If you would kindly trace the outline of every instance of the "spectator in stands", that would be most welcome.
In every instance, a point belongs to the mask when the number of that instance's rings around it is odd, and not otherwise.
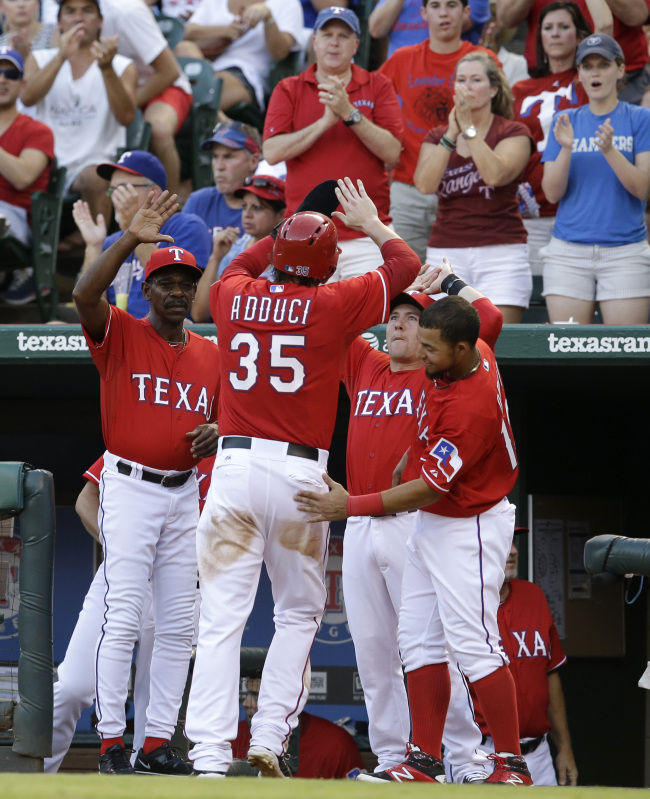
[[[262,110],[265,106],[265,94],[272,61],[283,61],[293,49],[298,49],[303,23],[302,9],[299,0],[212,0],[212,2],[203,2],[186,24],[184,40],[175,50],[178,55],[198,57],[205,57],[212,62],[216,75],[222,79],[221,108],[227,112],[230,107],[240,102],[250,103]]]
[[[650,86],[650,72],[647,67],[649,59],[645,37],[641,26],[647,21],[650,14],[650,0],[606,0],[610,13],[603,14],[602,4],[589,0],[575,0],[595,33],[605,33],[614,37],[622,48],[625,58],[627,85],[621,92],[619,99],[636,104],[640,103],[644,93]],[[527,24],[525,55],[531,68],[535,63],[535,46],[540,10],[552,0],[496,0],[497,16],[504,26],[517,26],[525,20]]]
[[[115,162],[100,164],[97,168],[98,175],[109,182],[108,193],[113,204],[120,231],[107,237],[105,218],[100,214],[94,219],[88,204],[79,199],[73,206],[73,216],[86,244],[82,272],[129,228],[133,218],[150,193],[154,192],[154,200],[166,189],[167,179],[163,165],[154,155],[143,151],[127,151]],[[157,246],[150,244],[140,244],[125,262],[108,292],[108,300],[138,318],[145,317],[149,307],[142,294],[141,285],[144,279],[144,266]],[[191,247],[196,259],[197,266],[202,269],[206,267],[212,248],[210,233],[203,221],[193,214],[174,214],[161,228],[163,234],[172,236],[175,245],[187,249]]]
[[[355,779],[365,768],[360,751],[351,734],[338,725],[318,716],[303,711],[299,718],[299,748],[298,767],[295,778],[330,779]],[[232,742],[233,758],[245,759],[250,745],[251,736],[250,729],[251,721],[257,710],[261,680],[249,678],[242,680],[242,695],[241,700],[247,717],[239,723],[237,738]]]
[[[237,228],[229,227],[214,233],[212,254],[198,284],[192,309],[192,318],[196,323],[210,320],[209,303],[210,286],[218,280],[225,269],[235,257],[253,244],[271,233],[284,217],[286,209],[285,181],[269,175],[257,174],[250,178],[246,178],[244,185],[234,191],[234,197],[243,200],[241,220],[244,235],[240,236]]]
[[[427,262],[439,264],[446,255],[451,261],[456,275],[484,294],[500,309],[506,323],[519,323],[533,290],[528,260],[525,229],[517,208],[517,191],[519,180],[531,154],[532,144],[527,127],[513,119],[510,91],[502,72],[488,55],[479,52],[466,55],[458,63],[455,75],[454,107],[449,115],[448,126],[438,126],[428,133],[422,146],[415,176],[415,185],[422,193],[438,191],[439,209],[427,249]]]
[[[303,11],[304,24],[300,39],[300,44],[303,55],[301,62],[301,69],[314,62],[314,57],[312,43],[315,22],[317,14],[322,10],[329,7],[336,6],[348,8],[351,4],[346,0],[300,0]]]
[[[3,271],[9,266],[13,239],[28,247],[31,243],[31,192],[47,190],[50,171],[50,166],[54,158],[54,138],[51,130],[44,124],[18,112],[17,103],[21,88],[24,68],[22,57],[17,51],[7,47],[0,47],[0,239],[0,254],[3,283],[9,273]],[[10,286],[2,295],[5,302],[12,304],[23,304],[36,298],[36,289],[32,267],[16,270]]]
[[[137,72],[130,59],[117,55],[117,37],[98,39],[103,23],[97,0],[62,0],[59,11],[60,44],[58,48],[34,51],[28,56],[21,99],[26,106],[35,106],[35,116],[53,130],[57,163],[67,169],[66,190],[80,193],[95,215],[102,213],[107,219],[111,209],[106,194],[107,183],[96,174],[96,164],[115,157],[116,150],[125,145],[125,126],[131,123],[136,112],[135,97]]]
[[[481,45],[495,53],[501,63],[503,71],[510,86],[529,77],[528,66],[524,57],[507,49],[505,45],[515,34],[515,29],[506,29],[501,26],[494,13],[484,28],[480,40]]]
[[[254,174],[258,166],[261,153],[261,138],[259,132],[251,126],[233,121],[225,123],[219,123],[215,128],[211,137],[201,144],[203,150],[212,150],[212,170],[216,186],[204,188],[192,193],[184,207],[183,213],[197,214],[207,225],[212,234],[226,228],[236,228],[238,237],[242,236],[242,227],[241,220],[243,200],[234,195],[235,190],[242,186],[247,178]]]
[[[591,324],[597,301],[605,324],[647,324],[650,310],[650,248],[644,210],[650,186],[650,109],[619,101],[617,84],[626,75],[623,51],[614,38],[596,33],[582,41],[577,50],[578,75],[589,100],[588,105],[562,111],[557,115],[543,156],[544,172],[542,187],[548,200],[559,204],[551,242],[541,253],[544,263],[544,293],[551,322],[570,320],[584,324]]]
[[[419,44],[428,38],[428,25],[421,12],[424,0],[378,0],[369,17],[369,30],[372,37],[378,40],[388,35],[388,57],[391,57],[396,50],[404,46]],[[483,28],[490,17],[490,0],[473,0],[470,7],[470,16],[463,21],[462,38],[475,44],[479,42]]]
[[[592,32],[588,23],[576,3],[563,0],[556,0],[543,8],[540,13],[536,44],[537,58],[532,77],[513,85],[514,117],[527,126],[536,146],[524,173],[520,187],[520,209],[528,235],[529,261],[533,275],[542,275],[542,261],[538,251],[549,243],[558,206],[548,202],[541,188],[543,172],[542,158],[555,112],[587,103],[587,97],[581,83],[577,79],[575,57],[579,42]],[[606,0],[594,0],[604,6],[603,14],[607,11]]]
[[[360,27],[358,17],[349,9],[331,6],[317,15],[313,40],[316,62],[299,75],[282,80],[276,87],[269,102],[264,131],[264,156],[271,165],[285,160],[287,168],[287,209],[292,214],[313,186],[331,177],[334,163],[338,173],[363,182],[367,192],[376,205],[382,222],[389,224],[389,185],[385,163],[395,163],[399,157],[402,127],[398,101],[390,81],[376,72],[369,72],[355,65],[353,59],[359,45]],[[337,228],[341,252],[337,270],[329,282],[366,273],[382,263],[382,254],[370,238],[334,219]]]
[[[146,121],[151,125],[151,150],[162,163],[168,176],[168,187],[171,193],[177,192],[180,184],[180,159],[175,143],[175,137],[189,113],[193,102],[192,90],[189,81],[181,70],[151,11],[142,0],[100,0],[104,18],[103,35],[118,37],[118,52],[132,59],[138,68],[139,80],[136,95],[137,106],[142,110]]]
[[[415,189],[413,177],[423,139],[429,129],[445,123],[453,105],[453,79],[456,66],[462,57],[476,49],[476,45],[461,41],[461,32],[471,16],[466,0],[423,0],[421,13],[428,26],[428,39],[420,44],[401,48],[380,68],[380,72],[392,81],[400,99],[404,128],[403,148],[400,159],[393,171],[390,190],[392,219],[396,231],[424,261],[427,243],[437,208],[436,194],[423,195]]]
[[[24,60],[32,49],[42,49],[50,47],[52,37],[56,30],[56,24],[43,24],[39,18],[40,5],[39,0],[0,0],[0,13],[3,19],[2,34],[0,38],[0,47],[11,47],[19,51]]]

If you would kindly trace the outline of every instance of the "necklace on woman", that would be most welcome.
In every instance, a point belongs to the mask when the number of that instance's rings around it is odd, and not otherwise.
[[[454,383],[461,381],[467,378],[477,371],[480,365],[481,361],[481,357],[480,350],[478,350],[478,357],[476,363],[465,373],[461,376],[442,385],[439,385],[436,378],[433,378],[435,388],[440,389],[445,389]]]

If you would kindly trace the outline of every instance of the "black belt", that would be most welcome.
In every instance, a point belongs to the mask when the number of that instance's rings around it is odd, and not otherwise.
[[[304,458],[316,461],[319,461],[319,449],[304,445],[292,443],[287,443],[287,454],[292,456]],[[236,436],[226,436],[221,439],[221,445],[222,449],[235,448],[246,449],[250,450],[252,447],[252,440],[250,437]]]
[[[537,750],[539,747],[545,740],[547,736],[544,734],[533,739],[520,742],[520,748],[522,756],[529,754]],[[482,738],[482,745],[484,745],[487,741],[485,734]]]
[[[377,516],[372,516],[369,518],[387,518],[396,517],[401,514],[395,513],[391,513],[393,514],[385,514]],[[413,513],[418,509],[411,509],[405,512],[408,514]]]
[[[161,485],[166,488],[174,488],[184,485],[192,474],[192,470],[173,475],[164,475],[153,472],[142,467],[141,474],[141,479],[145,481]],[[132,476],[132,467],[129,463],[122,461],[117,461],[117,469],[120,474],[128,476]]]

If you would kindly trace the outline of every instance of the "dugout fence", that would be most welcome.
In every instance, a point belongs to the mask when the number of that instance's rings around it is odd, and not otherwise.
[[[0,625],[3,632],[0,636],[0,659],[3,663],[9,692],[0,703],[0,772],[37,772],[43,770],[43,758],[51,756],[53,712],[53,656],[52,601],[55,525],[55,507],[53,478],[51,473],[20,462],[1,462],[0,467],[0,520],[16,519],[20,524],[3,524],[0,551]]]

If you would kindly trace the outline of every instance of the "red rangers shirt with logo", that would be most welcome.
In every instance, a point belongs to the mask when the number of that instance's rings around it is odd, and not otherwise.
[[[385,263],[372,273],[328,285],[310,287],[295,283],[274,283],[258,277],[269,264],[274,239],[267,237],[235,258],[211,289],[210,308],[217,325],[222,368],[222,377],[219,416],[220,435],[243,435],[302,444],[323,449],[329,449],[335,421],[340,380],[349,346],[360,333],[387,318],[391,298],[411,284],[420,268],[419,258],[401,239],[390,240],[381,247]]]
[[[388,174],[383,160],[372,153],[351,127],[347,127],[341,119],[318,138],[318,142],[300,154],[286,161],[287,173],[286,192],[287,214],[293,213],[313,186],[332,177],[334,164],[336,174],[350,177],[353,181],[362,180],[368,194],[373,200],[384,223],[390,223],[389,209],[390,203]],[[315,63],[300,74],[280,81],[272,93],[265,119],[264,139],[301,130],[319,120],[323,114],[324,107],[319,100]],[[391,81],[377,72],[369,72],[353,64],[351,68],[351,79],[346,88],[350,103],[366,117],[401,141],[403,133],[403,126],[399,103]],[[363,232],[351,229],[334,217],[340,240],[347,240],[366,236]]]
[[[418,430],[409,453],[409,462],[403,478],[404,482],[420,476],[441,496],[437,502],[421,509],[434,514],[451,517],[470,517],[488,510],[505,497],[514,487],[518,473],[517,457],[508,415],[504,389],[493,352],[485,341],[478,339],[477,346],[480,352],[480,363],[476,372],[466,379],[448,383],[438,379],[438,388],[433,380],[426,379],[425,388],[418,407]]]
[[[539,78],[533,78],[516,83],[512,89],[515,118],[527,127],[535,144],[535,149],[520,180],[529,183],[540,207],[540,216],[545,217],[556,216],[557,204],[552,204],[547,201],[541,187],[543,172],[542,156],[547,143],[554,116],[559,111],[586,104],[588,99],[581,83],[576,80],[577,70],[573,69],[559,73],[555,73]]]
[[[351,411],[348,430],[346,472],[349,493],[359,495],[387,490],[392,484],[392,473],[408,448],[416,428],[416,412],[425,381],[423,368],[408,370],[391,370],[389,355],[373,348],[360,336],[352,344],[348,352],[343,377],[343,381],[351,401]],[[473,303],[481,318],[481,335],[490,341],[496,341],[502,326],[502,313],[485,297]]]
[[[155,469],[181,471],[193,468],[197,464],[190,451],[191,439],[185,435],[198,425],[215,420],[219,387],[219,351],[213,342],[187,330],[187,345],[172,347],[154,329],[148,319],[136,319],[115,306],[111,306],[102,342],[96,344],[84,329],[93,360],[100,374],[102,426],[105,446],[113,454]]]
[[[549,700],[548,675],[567,661],[545,596],[541,588],[533,583],[513,578],[509,583],[509,592],[504,602],[499,605],[498,622],[501,643],[510,661],[510,668],[516,687],[520,738],[535,738],[548,732],[551,728],[547,715]],[[476,720],[485,735],[490,735],[480,708],[473,694]]]

